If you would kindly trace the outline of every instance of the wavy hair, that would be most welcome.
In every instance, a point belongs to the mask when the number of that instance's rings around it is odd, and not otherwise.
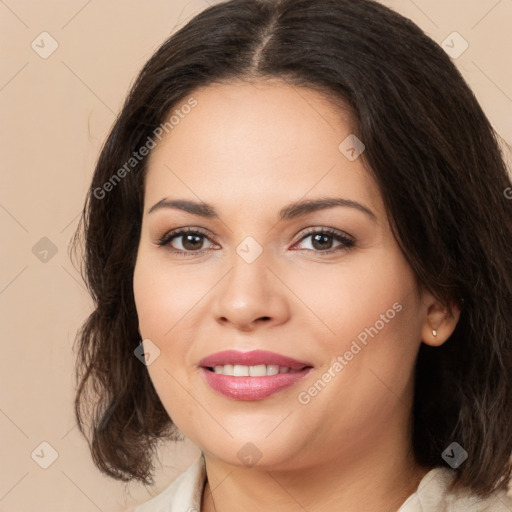
[[[132,283],[141,226],[147,155],[127,170],[126,163],[156,132],[173,108],[179,107],[198,87],[241,80],[281,79],[291,85],[315,90],[350,109],[356,134],[367,147],[361,157],[379,187],[396,238],[419,283],[447,306],[455,304],[462,309],[459,321],[450,338],[441,347],[420,346],[415,371],[415,393],[412,414],[414,455],[418,463],[432,468],[445,465],[441,453],[455,440],[470,454],[457,470],[452,488],[466,488],[483,497],[504,486],[511,473],[512,433],[512,187],[498,137],[465,81],[444,51],[408,19],[372,0],[233,0],[213,5],[198,14],[163,43],[140,71],[100,152],[77,231],[72,241],[72,250],[83,250],[80,269],[94,302],[93,310],[76,335],[77,352],[75,413],[80,430],[88,440],[94,463],[106,474],[116,479],[153,484],[154,456],[159,440],[182,438],[157,396],[145,366],[133,355],[140,340]]]

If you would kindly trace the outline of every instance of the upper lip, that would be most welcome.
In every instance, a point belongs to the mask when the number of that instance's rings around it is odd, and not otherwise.
[[[294,369],[300,370],[306,367],[312,367],[312,363],[297,360],[287,356],[272,352],[263,350],[255,350],[247,352],[243,352],[234,350],[226,350],[209,355],[199,362],[199,366],[207,368],[209,367],[222,366],[229,364],[235,364],[247,366],[254,366],[263,364],[268,365],[277,365],[281,367],[287,367]]]

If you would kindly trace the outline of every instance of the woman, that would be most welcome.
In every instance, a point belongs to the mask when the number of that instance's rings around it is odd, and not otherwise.
[[[201,449],[201,457],[162,493],[134,510],[141,512],[166,510],[235,511],[506,511],[512,506],[506,492],[512,447],[512,221],[511,183],[493,130],[466,83],[443,50],[410,21],[371,0],[232,0],[205,9],[164,43],[142,69],[105,144],[96,167],[81,224],[85,241],[85,277],[97,306],[79,333],[77,412],[78,425],[90,439],[92,456],[99,469],[114,478],[152,483],[152,457],[159,441],[187,437]],[[90,433],[85,429],[85,417],[92,418]],[[92,411],[85,406],[92,391]]]

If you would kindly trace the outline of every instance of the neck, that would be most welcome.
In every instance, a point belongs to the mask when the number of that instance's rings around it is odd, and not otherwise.
[[[344,512],[355,512],[363,509],[378,512],[396,512],[408,497],[415,492],[420,481],[429,470],[415,463],[407,446],[396,442],[392,435],[388,443],[382,443],[383,439],[379,439],[379,444],[363,451],[358,449],[336,453],[331,459],[323,459],[317,463],[294,470],[262,469],[257,466],[250,468],[230,465],[211,455],[205,454],[207,481],[203,493],[201,512],[233,512],[241,510],[248,512],[257,512],[270,509],[274,512],[295,512],[302,509],[311,512],[323,512],[343,509]]]

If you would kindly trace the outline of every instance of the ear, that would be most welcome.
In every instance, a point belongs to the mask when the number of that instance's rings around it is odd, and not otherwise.
[[[421,338],[424,343],[431,346],[440,346],[449,338],[454,331],[460,317],[460,310],[459,306],[453,303],[448,307],[444,305],[428,291],[423,291],[422,298],[423,312],[424,316],[421,333]]]

